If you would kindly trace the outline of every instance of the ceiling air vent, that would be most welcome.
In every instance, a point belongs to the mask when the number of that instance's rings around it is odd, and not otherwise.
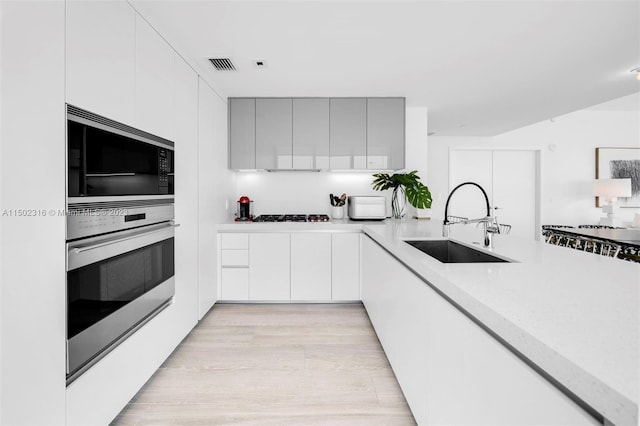
[[[216,70],[221,71],[235,71],[236,69],[235,67],[229,58],[210,58],[209,60],[215,68]]]

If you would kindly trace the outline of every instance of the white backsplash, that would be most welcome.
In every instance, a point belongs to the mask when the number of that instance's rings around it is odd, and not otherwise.
[[[254,201],[254,214],[282,214],[286,213],[297,214],[330,214],[329,193],[339,196],[343,193],[350,195],[384,195],[389,199],[390,191],[379,192],[372,189],[371,184],[373,180],[372,173],[352,172],[238,172],[237,177],[237,197],[245,195]]]

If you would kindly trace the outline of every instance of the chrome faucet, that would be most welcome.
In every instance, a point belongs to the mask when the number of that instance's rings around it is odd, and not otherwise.
[[[443,225],[443,237],[449,237],[449,228],[453,223],[460,224],[483,223],[484,231],[484,246],[491,248],[493,247],[493,240],[492,235],[495,233],[500,233],[499,225],[496,218],[491,215],[491,209],[486,191],[478,184],[474,182],[464,182],[455,187],[450,193],[446,201]],[[456,190],[465,185],[473,185],[480,189],[480,190],[484,196],[486,203],[486,217],[475,219],[467,219],[455,222],[448,222],[448,207],[452,196]]]

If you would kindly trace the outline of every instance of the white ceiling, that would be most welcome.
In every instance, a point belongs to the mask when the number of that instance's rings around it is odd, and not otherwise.
[[[640,66],[640,1],[550,1],[357,1],[213,1],[129,0],[175,47],[187,56],[203,76],[226,96],[405,96],[408,106],[425,106],[429,112],[429,130],[439,135],[490,136],[636,92],[640,89],[630,70]],[[230,57],[238,72],[217,72],[206,60],[210,57]],[[253,59],[265,59],[267,67],[259,70],[253,63]]]

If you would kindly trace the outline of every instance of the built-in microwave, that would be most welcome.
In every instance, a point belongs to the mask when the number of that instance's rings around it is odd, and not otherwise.
[[[173,159],[174,147],[173,142],[122,124],[90,112],[68,105],[67,110],[67,125],[68,157],[67,161],[68,195],[72,202],[74,198],[125,196],[172,196],[174,192],[174,163]]]

